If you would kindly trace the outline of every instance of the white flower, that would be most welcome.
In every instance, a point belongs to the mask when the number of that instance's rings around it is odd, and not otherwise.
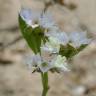
[[[56,38],[61,45],[65,45],[69,43],[69,39],[68,35],[64,32],[58,32],[60,31],[56,32],[57,31],[53,32],[49,31],[51,32],[45,32],[45,35],[49,37],[51,36],[52,37]]]
[[[34,71],[34,69],[36,69],[40,68],[41,72],[43,72],[43,73],[48,71],[53,68],[56,68],[61,71],[69,71],[66,60],[66,57],[65,56],[57,55],[53,55],[55,54],[51,55],[49,54],[45,56],[44,54],[41,54],[41,57],[39,54],[35,55],[35,54],[31,56],[28,56],[26,60],[26,64],[27,64],[29,69],[32,71]]]
[[[39,19],[39,25],[44,28],[50,30],[57,29],[55,22],[53,20],[52,16],[47,12],[44,13],[43,12]]]
[[[44,44],[41,48],[41,50],[50,51],[48,52],[54,53],[58,53],[60,49],[60,43],[59,43],[57,38],[53,37],[49,37],[48,39],[50,40]]]
[[[34,71],[34,69],[39,68],[41,68],[39,69],[43,72],[46,72],[52,68],[53,66],[52,67],[51,63],[48,63],[51,61],[46,58],[48,57],[45,58],[44,56],[40,56],[38,53],[37,55],[33,54],[34,55],[28,56],[24,59],[26,59],[26,62],[25,62],[27,65],[29,70],[33,71]],[[33,70],[32,70],[32,69],[33,69]]]
[[[50,55],[50,53],[46,51],[41,50],[44,52],[41,52],[41,57],[42,63],[40,64],[38,64],[38,66],[43,73],[49,71],[52,67],[53,69],[53,65],[50,63],[52,59],[54,56]]]
[[[33,58],[32,60],[33,56],[34,55],[27,55],[29,56],[24,56],[24,64],[26,64],[29,70],[34,71],[32,70],[33,66],[35,66],[34,62],[33,64]]]
[[[51,64],[56,68],[62,71],[70,71],[68,68],[67,61],[65,56],[58,55],[52,60]]]
[[[65,45],[69,42],[69,39],[66,33],[65,32],[62,32],[58,33],[56,37],[59,39],[60,44]]]
[[[83,44],[89,44],[91,41],[92,40],[87,37],[87,33],[85,32],[71,32],[71,34],[69,36],[71,42],[71,46],[72,45],[75,47],[79,47]]]
[[[39,65],[38,66],[43,73],[49,71],[53,66],[52,67],[51,63],[44,62]]]
[[[58,42],[63,45],[66,45],[69,41],[69,39],[66,33],[64,32],[57,32],[59,33],[56,32],[52,34],[49,35],[52,36],[58,39]]]
[[[65,56],[57,55],[53,55],[51,59],[49,60],[46,59],[45,61],[45,57],[42,58],[43,62],[39,65],[38,65],[40,69],[42,72],[46,72],[53,68],[56,68],[60,71],[70,71],[68,68],[67,62],[65,61],[67,61]]]
[[[34,55],[25,56],[25,60],[24,58],[26,64],[28,65],[28,68],[32,70],[32,68],[33,68],[42,63],[42,61],[40,55],[38,53],[37,55],[33,54]]]
[[[32,26],[32,28],[40,26],[37,24],[38,20],[38,19],[40,16],[39,12],[34,12],[34,11],[30,9],[26,9],[22,8],[20,12],[20,15],[26,23],[30,26]]]
[[[56,30],[57,28],[57,27],[51,16],[48,12],[43,13],[34,11],[30,9],[26,9],[22,8],[20,12],[20,15],[26,23],[30,26],[32,26],[32,28],[34,28],[40,26],[45,29],[52,31],[52,30]]]
[[[23,9],[25,8],[21,9],[20,14],[20,15],[23,19],[26,23],[27,21],[27,24],[31,25],[32,21],[32,13],[31,9]]]

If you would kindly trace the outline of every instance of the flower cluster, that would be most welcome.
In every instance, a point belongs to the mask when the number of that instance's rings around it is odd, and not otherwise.
[[[32,32],[36,32],[37,28],[43,35],[42,34],[41,38],[39,33],[37,38],[36,36],[36,40],[38,41],[38,39],[40,36],[40,40],[41,40],[39,45],[39,49],[40,51],[35,54],[32,55],[29,61],[29,58],[27,64],[32,68],[34,68],[33,72],[35,70],[39,72],[46,72],[50,70],[51,71],[56,71],[58,72],[63,71],[67,71],[71,70],[67,67],[69,67],[67,63],[68,59],[73,58],[71,57],[75,55],[80,51],[87,45],[91,42],[91,39],[88,38],[86,32],[71,32],[70,34],[64,33],[66,32],[61,32],[59,28],[57,26],[48,12],[43,13],[31,11],[30,9],[22,9],[20,13],[20,16],[22,19],[27,25],[28,26],[32,28]],[[30,40],[29,41],[29,45],[32,40],[25,36],[26,40],[28,40]],[[29,35],[33,35],[32,34],[35,36],[33,33]],[[38,45],[38,43],[37,42],[37,47]],[[34,41],[32,42],[36,42],[36,41]],[[33,46],[32,48],[34,49]]]

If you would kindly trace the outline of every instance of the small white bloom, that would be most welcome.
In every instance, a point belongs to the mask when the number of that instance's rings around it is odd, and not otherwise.
[[[66,45],[69,41],[69,39],[66,33],[64,32],[57,32],[59,33],[56,32],[53,34],[50,35],[58,39],[58,42],[63,45]]]
[[[41,26],[46,29],[52,30],[52,29],[56,28],[56,25],[54,21],[53,20],[52,16],[48,14],[50,13],[46,12],[40,15],[42,16],[39,18],[39,22],[40,26]]]
[[[50,62],[52,60],[53,56],[52,55],[51,56],[49,52],[41,50],[41,55],[37,54],[39,55],[36,55],[37,60],[36,58],[35,61],[36,62],[37,62],[38,69],[39,67],[42,72],[46,72],[52,68],[53,67]]]
[[[41,57],[38,53],[37,55],[33,54],[35,55],[29,56],[26,58],[26,64],[27,64],[29,69],[32,71],[34,71],[31,69],[41,68],[39,69],[43,72],[46,72],[53,68],[56,68],[60,70],[61,71],[69,71],[66,60],[66,57],[65,56],[57,55],[50,55],[52,56],[49,55],[48,59],[45,55],[44,57],[42,53]]]
[[[58,37],[59,41],[62,45],[66,45],[69,41],[69,39],[66,33],[64,32],[59,33],[57,35],[57,39]]]
[[[72,45],[75,47],[79,47],[83,44],[89,44],[91,41],[91,39],[87,38],[87,33],[85,32],[71,32],[71,34],[69,36],[71,42],[71,46]]]
[[[32,55],[31,56],[26,56],[25,60],[26,59],[25,63],[28,65],[28,68],[29,70],[34,71],[34,69],[36,69],[36,68],[40,68],[40,69],[42,72],[46,72],[51,69],[53,66],[51,65],[51,63],[49,63],[50,62],[50,60],[48,60],[47,56],[46,58],[44,56],[41,56],[38,54],[36,56],[35,54]],[[43,55],[43,54],[42,54]],[[33,70],[32,70],[33,69]]]
[[[50,64],[52,63],[44,62],[40,64],[39,67],[40,69],[43,73],[49,71],[53,66]]]
[[[21,9],[20,14],[20,15],[27,24],[31,25],[32,23],[32,13],[31,9],[23,9],[25,8]]]
[[[39,67],[42,72],[46,72],[49,70],[53,67],[51,64],[51,63],[49,63],[51,61],[52,58],[45,56],[44,54],[41,53],[41,56],[40,59],[41,59],[41,63],[40,62],[39,63],[37,63],[37,65]],[[38,62],[38,61],[37,62]]]
[[[42,60],[40,54],[37,54],[33,56],[33,61],[35,64],[35,65],[39,66],[38,65],[42,63]]]
[[[51,64],[56,68],[61,70],[62,71],[70,71],[68,68],[67,62],[65,61],[67,61],[65,56],[58,55],[52,60]]]
[[[32,26],[32,28],[34,28],[40,26],[44,28],[45,29],[49,30],[50,31],[57,30],[57,27],[54,21],[53,20],[51,15],[47,12],[43,13],[31,10],[32,9],[26,9],[22,8],[20,12],[20,15],[26,23],[30,26]]]
[[[20,15],[26,23],[30,26],[35,27],[40,26],[37,24],[38,20],[38,19],[40,16],[39,12],[34,12],[34,11],[30,9],[26,9],[22,8],[20,12]]]
[[[39,66],[36,66],[42,63],[42,61],[40,55],[38,53],[37,55],[33,54],[33,55],[26,56],[24,57],[25,59],[24,58],[25,62],[23,63],[27,64],[29,70],[34,71],[31,69],[35,69],[34,68]]]
[[[26,64],[28,68],[28,69],[32,71],[32,67],[36,65],[33,63],[33,58],[32,60],[33,56],[34,55],[27,55],[29,56],[24,56],[24,64]]]
[[[58,55],[53,53],[52,52],[41,49],[41,57],[42,57],[44,62],[48,62],[48,63],[53,59],[55,55]]]
[[[51,32],[45,32],[45,35],[49,37],[50,37],[50,36],[58,39],[58,41],[61,45],[65,45],[68,44],[69,40],[69,39],[68,35],[64,32],[59,32],[59,29],[58,32],[54,31],[56,32],[52,31],[54,32],[49,31]]]
[[[48,51],[52,53],[58,53],[60,49],[60,43],[59,43],[57,38],[53,37],[49,37],[48,39],[50,40],[44,44],[41,48],[43,50]]]

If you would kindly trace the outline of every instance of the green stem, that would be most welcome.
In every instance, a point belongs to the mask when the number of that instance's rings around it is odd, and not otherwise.
[[[46,96],[49,88],[48,85],[48,72],[44,73],[41,73],[42,80],[43,88],[42,96]]]

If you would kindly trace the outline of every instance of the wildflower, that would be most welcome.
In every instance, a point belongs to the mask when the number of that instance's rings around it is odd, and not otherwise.
[[[29,69],[33,71],[32,69],[37,68],[37,65],[42,63],[41,58],[39,54],[35,55],[34,54],[32,55],[26,56],[24,60],[25,60],[25,62],[28,66]]]
[[[25,22],[27,22],[27,24],[31,25],[32,21],[32,11],[29,9],[22,9],[20,12],[20,16],[22,17]]]
[[[49,61],[47,57],[44,57],[43,55],[41,56],[38,54],[36,56],[34,53],[32,56],[27,56],[27,58],[26,58],[26,62],[25,62],[28,65],[28,67],[31,71],[34,71],[34,69],[40,69],[42,72],[46,72],[51,69],[52,67],[51,63],[49,63],[50,62],[50,60]],[[32,70],[33,69],[33,70]]]
[[[54,55],[53,57],[54,58],[49,61],[45,62],[43,62],[43,63],[39,65],[39,67],[42,72],[46,72],[50,70],[50,69],[54,69],[55,68],[59,71],[70,71],[68,68],[67,61],[65,56],[58,55]],[[44,58],[43,57],[43,59],[44,59]]]
[[[33,28],[40,26],[37,24],[37,21],[40,15],[39,13],[35,12],[30,9],[23,9],[25,8],[21,9],[20,14],[20,15],[27,24]]]
[[[69,71],[67,63],[67,60],[65,56],[57,55],[52,61],[51,63],[54,67],[55,68],[59,69],[61,71]]]
[[[54,57],[55,55],[54,54],[50,54],[50,52],[44,51],[42,49],[41,55],[42,63],[38,65],[38,66],[42,72],[46,72],[53,68],[54,66],[53,67],[52,63],[50,63]]]
[[[69,39],[66,33],[65,32],[61,32],[55,35],[58,35],[56,36],[59,40],[60,44],[65,45],[69,42]]]
[[[26,64],[27,65],[29,70],[33,71],[32,68],[32,67],[36,65],[33,63],[33,58],[32,60],[33,56],[33,55],[28,56],[30,55],[26,56],[24,56],[24,64]]]
[[[75,47],[79,47],[84,44],[89,44],[91,41],[92,40],[87,37],[87,33],[85,32],[72,32],[69,36],[71,43],[71,45]]]
[[[30,26],[32,26],[32,28],[34,28],[40,26],[45,29],[50,30],[51,30],[51,31],[55,29],[56,30],[57,29],[56,25],[51,16],[51,14],[50,16],[48,12],[43,13],[39,12],[34,12],[33,10],[29,9],[22,9],[20,13],[20,15],[26,23]]]
[[[54,53],[58,53],[60,49],[60,43],[59,43],[57,38],[53,37],[49,37],[48,39],[50,40],[44,44],[41,48],[41,50],[50,51],[48,52]]]
[[[52,16],[47,12],[43,13],[42,13],[39,19],[39,25],[45,29],[49,30],[47,31],[51,30],[51,32],[54,28],[56,31],[57,28],[55,22],[53,20]]]
[[[46,53],[48,52],[46,50],[44,54],[44,51],[42,55],[42,52],[41,55],[37,54],[38,55],[33,54],[32,56],[28,56],[27,59],[26,64],[27,64],[29,69],[33,71],[35,71],[31,69],[39,69],[42,70],[40,71],[44,73],[45,72],[50,71],[48,70],[55,68],[61,71],[68,71],[69,69],[67,67],[66,57],[64,56],[54,54],[56,55],[52,54],[54,55],[50,55],[50,53]]]
[[[53,37],[57,39],[60,44],[65,46],[65,45],[69,43],[69,39],[68,35],[64,32],[58,32],[60,31],[56,32],[48,32],[44,33],[47,35],[45,36],[52,37]]]
[[[53,66],[52,67],[51,63],[44,62],[42,63],[39,65],[38,65],[40,69],[43,73],[46,72],[48,72]]]

